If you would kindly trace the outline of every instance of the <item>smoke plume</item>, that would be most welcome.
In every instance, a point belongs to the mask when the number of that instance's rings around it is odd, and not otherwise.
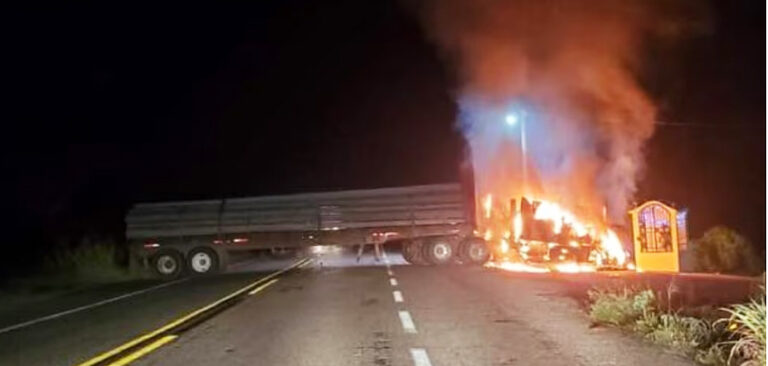
[[[486,0],[434,0],[425,4],[421,14],[429,35],[439,44],[458,73],[460,85],[457,98],[460,109],[459,124],[470,145],[477,192],[509,197],[523,193],[521,136],[524,125],[527,149],[528,191],[573,207],[585,208],[596,215],[605,205],[612,218],[622,218],[636,189],[636,182],[643,166],[642,150],[644,143],[653,135],[656,108],[637,81],[641,46],[650,36],[672,31],[669,24],[647,0],[595,0],[585,1],[563,0],[522,0],[514,1]],[[504,119],[511,114],[515,120],[507,124]]]

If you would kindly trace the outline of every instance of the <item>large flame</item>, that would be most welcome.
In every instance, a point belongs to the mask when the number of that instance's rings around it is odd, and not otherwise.
[[[492,205],[492,194],[487,194],[483,202],[483,207],[485,215],[486,220],[487,219],[491,217]]]
[[[604,218],[591,220],[577,215],[555,202],[541,199],[525,198],[530,202],[536,202],[533,219],[539,222],[546,222],[550,225],[552,233],[559,235],[567,235],[566,239],[558,239],[558,243],[542,243],[536,240],[532,241],[523,235],[524,227],[523,217],[518,207],[510,207],[511,221],[504,210],[494,210],[494,198],[491,194],[483,195],[482,204],[483,208],[481,224],[484,228],[484,238],[497,249],[500,257],[488,265],[509,271],[532,272],[559,272],[564,273],[593,272],[604,266],[628,268],[627,254],[616,232],[607,226]],[[536,244],[550,248],[560,248],[561,254],[547,262],[534,263],[528,262],[532,245]],[[568,254],[581,250],[589,250],[590,254],[585,262],[579,262],[569,259]],[[565,226],[570,228],[569,232],[563,233]],[[507,229],[511,223],[512,229]]]
[[[535,219],[540,220],[547,220],[553,222],[554,226],[554,231],[557,235],[561,232],[563,224],[570,225],[574,231],[579,236],[583,236],[589,233],[587,226],[583,224],[570,212],[562,208],[556,203],[545,201],[539,201],[541,202],[535,213]]]
[[[626,253],[622,244],[615,232],[613,230],[607,229],[601,238],[601,244],[602,248],[606,253],[609,259],[614,259],[617,265],[622,266],[626,264]]]
[[[515,241],[519,241],[520,237],[522,233],[523,225],[522,218],[520,214],[521,213],[516,213],[513,220],[514,236]]]

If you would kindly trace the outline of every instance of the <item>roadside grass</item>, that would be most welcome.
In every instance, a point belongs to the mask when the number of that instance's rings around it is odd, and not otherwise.
[[[659,297],[652,289],[620,286],[591,289],[589,293],[590,304],[589,313],[593,323],[618,327],[637,334],[645,339],[691,357],[699,363],[705,365],[739,365],[744,366],[765,365],[765,289],[752,301],[706,312],[699,312],[696,317],[684,315],[685,309],[674,311],[663,306],[663,302],[658,301]]]
[[[626,287],[619,288],[601,288],[591,290],[588,295],[591,302],[590,311],[590,316],[596,323],[624,327],[632,324],[646,312],[653,310],[654,293],[650,290],[640,290],[636,288]]]
[[[0,310],[22,306],[26,303],[42,300],[66,293],[105,284],[131,280],[141,278],[141,274],[132,272],[118,263],[118,249],[116,244],[110,242],[98,243],[84,242],[77,246],[56,251],[45,259],[39,271],[35,274],[22,277],[4,280],[0,292],[3,299]]]
[[[78,246],[74,248],[58,251],[46,259],[44,266],[46,274],[62,275],[76,283],[92,283],[111,282],[124,279],[130,276],[128,270],[118,265],[117,260],[117,249],[115,244],[109,243],[102,243],[98,244],[86,244]]]
[[[736,340],[732,342],[732,346],[729,356],[729,360],[748,360],[741,365],[766,365],[766,312],[765,295],[758,299],[754,299],[745,304],[737,304],[723,310],[731,314],[727,319],[728,325],[727,329],[736,336]],[[765,288],[763,288],[763,295],[765,292]]]

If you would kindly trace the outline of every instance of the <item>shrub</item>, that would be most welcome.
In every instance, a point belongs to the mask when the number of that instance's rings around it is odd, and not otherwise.
[[[710,324],[703,320],[691,317],[687,317],[672,313],[666,313],[662,314],[653,314],[654,322],[646,328],[650,330],[645,334],[646,338],[656,343],[663,344],[686,353],[691,353],[698,348],[712,343],[712,336],[713,332]]]
[[[729,317],[712,322],[704,319],[662,311],[653,292],[647,289],[642,290],[625,287],[594,289],[589,292],[590,304],[590,316],[596,323],[618,326],[633,330],[652,342],[663,345],[693,357],[699,363],[705,365],[735,365],[746,366],[765,365],[766,316],[765,305],[765,287],[757,298],[746,304],[737,304],[721,310],[729,314]]]
[[[707,348],[700,350],[694,355],[694,359],[699,363],[705,365],[714,365],[718,366],[727,364],[728,347],[720,343],[715,343]]]
[[[730,314],[728,320],[728,330],[738,337],[735,341],[729,342],[733,344],[728,359],[728,363],[738,360],[742,366],[762,365],[766,365],[766,309],[765,298],[764,294],[758,299],[754,299],[748,303],[744,304],[738,304],[722,309]]]
[[[694,241],[694,254],[696,262],[695,270],[707,272],[734,273],[755,273],[759,266],[753,249],[748,240],[733,230],[723,226],[717,226],[706,231],[701,238]]]
[[[638,319],[653,311],[655,304],[655,296],[651,290],[644,290],[640,291],[629,288],[622,288],[618,289],[594,289],[589,292],[589,297],[592,303],[590,307],[590,316],[597,324],[606,324],[620,326],[626,326],[632,324]]]

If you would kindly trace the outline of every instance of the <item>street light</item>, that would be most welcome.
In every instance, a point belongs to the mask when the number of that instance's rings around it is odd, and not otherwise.
[[[528,179],[527,166],[527,149],[526,145],[525,122],[525,111],[520,111],[518,112],[514,112],[508,113],[505,117],[505,123],[509,126],[516,126],[519,121],[521,138],[522,162],[523,184],[523,189],[524,193],[527,193],[527,183]]]
[[[506,123],[511,126],[512,126],[516,125],[519,119],[518,115],[516,114],[508,114],[505,119]]]

